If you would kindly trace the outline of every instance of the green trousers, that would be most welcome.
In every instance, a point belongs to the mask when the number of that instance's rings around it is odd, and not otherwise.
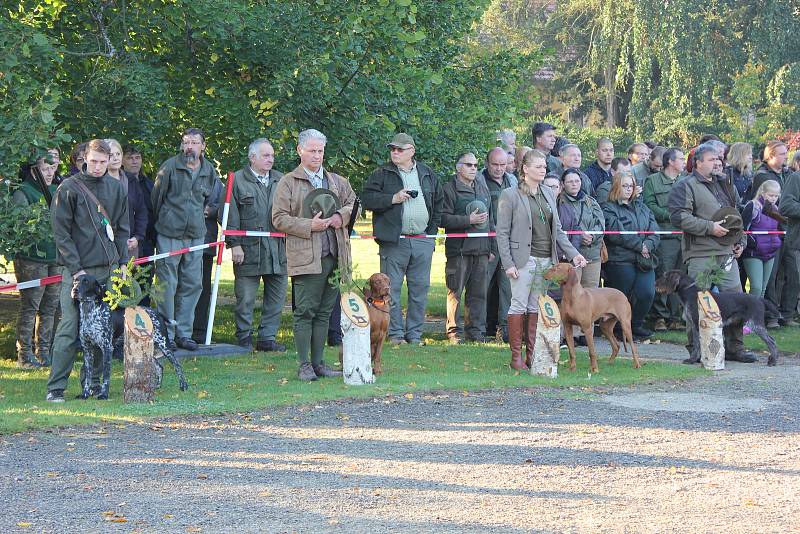
[[[20,290],[20,305],[17,323],[17,352],[19,361],[32,360],[35,353],[40,362],[50,364],[51,342],[53,338],[53,326],[59,303],[59,284],[51,284],[38,287]],[[15,272],[18,283],[60,274],[61,269],[57,265],[35,262],[17,257],[14,261]]]
[[[62,268],[62,279],[60,293],[60,302],[62,315],[57,328],[52,350],[52,363],[47,387],[48,391],[61,390],[66,390],[68,381],[80,343],[78,339],[79,327],[79,316],[78,305],[72,298],[71,294],[73,283],[72,275],[67,268]],[[95,277],[101,284],[105,284],[111,276],[111,270],[107,267],[85,268],[86,273]],[[101,358],[95,357],[92,373],[92,384],[99,384],[102,367]]]
[[[338,291],[329,281],[330,276],[337,267],[337,259],[329,255],[322,259],[322,273],[302,275],[292,277],[292,281],[295,300],[295,307],[293,313],[293,324],[295,344],[300,365],[310,360],[313,365],[319,365],[322,361],[329,323],[329,318],[334,306],[338,304],[337,299]]]

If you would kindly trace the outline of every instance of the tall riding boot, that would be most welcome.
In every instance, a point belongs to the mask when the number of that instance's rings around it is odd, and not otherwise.
[[[538,313],[529,313],[528,315],[527,326],[525,335],[526,343],[526,364],[529,368],[531,366],[535,343],[538,323]]]
[[[508,320],[509,342],[512,356],[510,366],[516,370],[527,370],[521,356],[521,351],[523,323],[523,315],[519,314],[508,314]]]

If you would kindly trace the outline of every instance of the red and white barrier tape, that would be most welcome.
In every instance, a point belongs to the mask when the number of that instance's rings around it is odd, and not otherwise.
[[[682,235],[683,231],[607,231],[564,231],[569,235],[581,235],[585,233],[596,235]],[[488,232],[484,233],[450,233],[430,235],[421,234],[419,235],[401,235],[400,239],[417,238],[445,238],[449,237],[458,238],[475,238],[496,237],[496,232]],[[241,230],[226,230],[222,233],[227,236],[270,237],[286,237],[286,233],[261,231]],[[759,235],[784,235],[786,231],[745,231],[744,234]],[[375,236],[369,235],[352,235],[350,239],[375,239]]]
[[[152,262],[169,257],[197,251],[216,246],[224,245],[224,241],[214,241],[216,242],[206,243],[190,247],[187,247],[173,251],[157,254],[151,256],[138,258],[134,260],[134,264],[139,265]],[[24,289],[28,289],[58,283],[62,281],[62,275],[54,275],[48,277],[10,284],[0,286],[0,293]]]
[[[219,246],[224,245],[224,241],[216,241],[163,253],[135,259],[133,263],[138,265],[152,262],[169,257]],[[14,284],[0,286],[0,293],[43,286],[61,282],[61,274]],[[682,231],[566,231],[565,233],[572,235],[579,235],[585,233],[597,235],[682,235]],[[400,235],[402,239],[417,238],[477,238],[496,237],[495,231],[484,233],[457,233],[426,235]],[[227,236],[270,237],[286,237],[286,233],[274,232],[235,230],[226,230],[222,233]],[[784,235],[786,231],[745,231],[744,234],[759,235]],[[350,239],[362,239],[375,240],[373,235],[353,235]],[[221,256],[218,256],[218,262],[221,263]]]

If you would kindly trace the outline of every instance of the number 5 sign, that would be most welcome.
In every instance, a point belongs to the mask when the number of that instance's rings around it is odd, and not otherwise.
[[[369,315],[366,304],[360,296],[353,292],[349,292],[341,296],[342,310],[350,321],[356,326],[360,328],[366,328],[369,324]]]

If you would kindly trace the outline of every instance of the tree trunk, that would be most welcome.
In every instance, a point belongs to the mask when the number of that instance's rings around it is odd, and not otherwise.
[[[612,61],[606,65],[604,72],[606,114],[607,128],[611,129],[617,127],[617,111],[615,73],[615,67]]]
[[[349,385],[361,385],[374,383],[374,378],[371,360],[370,330],[368,309],[363,300],[352,291],[341,295],[341,303],[343,312],[341,316],[343,361],[343,374],[344,382]]]
[[[698,292],[698,310],[701,364],[705,369],[714,370],[725,370],[725,354],[723,332],[721,317],[717,303],[709,291]]]
[[[151,319],[141,307],[130,307],[125,310],[124,335],[124,392],[123,399],[125,403],[148,403],[153,401],[156,382],[155,372],[153,334],[153,325]]]
[[[560,358],[561,320],[558,306],[551,297],[543,295],[538,298],[539,310],[537,330],[530,370],[531,374],[556,378],[558,374],[558,362]]]

